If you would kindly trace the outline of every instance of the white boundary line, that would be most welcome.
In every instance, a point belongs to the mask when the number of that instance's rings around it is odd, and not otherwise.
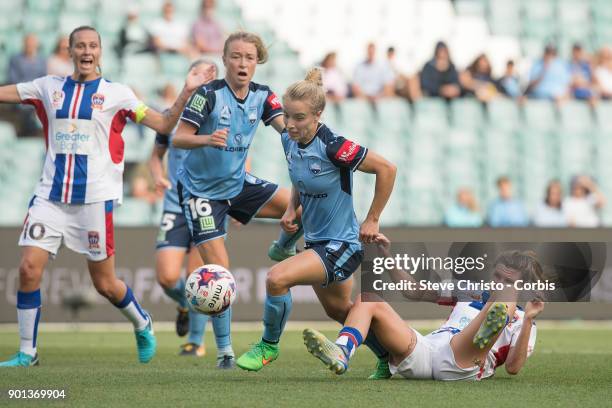
[[[44,332],[72,332],[76,331],[87,332],[129,332],[133,330],[133,326],[129,323],[99,323],[84,322],[80,323],[40,323],[40,330]],[[543,320],[537,322],[537,326],[542,329],[556,329],[560,330],[573,329],[581,330],[584,329],[591,329],[612,330],[612,320],[603,320],[599,321],[591,320]],[[300,331],[307,327],[314,327],[321,330],[329,330],[334,331],[340,328],[340,324],[330,321],[293,321],[287,323],[286,330],[291,331]],[[256,322],[232,322],[232,331],[239,332],[263,330],[262,323],[258,321]],[[433,329],[439,327],[443,320],[411,320],[408,324],[417,329]],[[154,322],[155,331],[166,332],[174,332],[175,323],[166,321],[164,322]],[[0,323],[0,333],[7,332],[18,332],[18,325],[15,323]]]

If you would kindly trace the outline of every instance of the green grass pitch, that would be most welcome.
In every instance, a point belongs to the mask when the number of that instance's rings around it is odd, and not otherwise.
[[[394,379],[387,381],[367,381],[376,360],[366,347],[360,348],[348,373],[343,376],[335,376],[307,352],[298,331],[289,331],[282,337],[280,358],[257,374],[237,370],[223,372],[214,368],[216,350],[210,330],[207,334],[208,355],[201,359],[177,357],[180,340],[171,332],[158,332],[158,355],[149,365],[137,364],[133,334],[126,332],[41,332],[40,341],[41,366],[28,369],[1,369],[0,374],[0,406],[35,406],[34,402],[10,401],[5,397],[8,388],[39,389],[66,388],[68,396],[64,402],[44,402],[44,406],[131,407],[183,406],[196,407],[295,407],[381,407],[385,406],[430,407],[593,407],[612,406],[612,328],[570,329],[539,329],[536,351],[520,374],[513,377],[500,370],[493,379],[480,382],[458,382],[448,383]],[[0,357],[4,359],[16,351],[17,332],[2,331],[0,335]],[[237,353],[245,351],[250,343],[258,339],[260,331],[233,333],[234,346]]]

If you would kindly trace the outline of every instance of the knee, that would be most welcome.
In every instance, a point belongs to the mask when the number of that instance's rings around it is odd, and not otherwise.
[[[113,301],[116,300],[114,294],[114,285],[110,282],[106,280],[94,280],[93,282],[96,290],[99,294],[108,299]]]
[[[274,294],[283,293],[290,288],[290,284],[283,270],[277,267],[273,267],[267,274],[266,279],[266,288],[269,294]]]
[[[32,260],[28,258],[22,258],[19,268],[19,276],[21,284],[35,284],[39,281],[42,274],[42,266],[38,265]]]
[[[157,276],[157,280],[161,287],[165,289],[171,289],[175,287],[176,285],[176,281],[174,281],[169,277],[163,274],[158,272]]]
[[[331,304],[324,305],[324,309],[328,317],[342,324],[344,323],[352,306],[352,302],[348,301],[344,302],[339,302]]]

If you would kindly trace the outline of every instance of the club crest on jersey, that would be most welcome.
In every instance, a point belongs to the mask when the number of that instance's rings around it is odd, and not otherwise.
[[[59,90],[55,90],[52,94],[52,105],[55,109],[59,109],[62,107],[64,100],[65,95],[63,91]]]
[[[231,116],[231,112],[229,106],[226,105],[225,104],[221,110],[219,117],[219,124],[222,126],[230,126]]]
[[[268,96],[267,101],[273,110],[280,109],[281,109],[281,105],[279,100],[276,94],[272,93]]]
[[[96,231],[88,231],[88,237],[89,247],[90,249],[99,248],[99,233]]]
[[[91,105],[92,109],[95,109],[102,110],[105,99],[104,95],[99,93],[94,93],[91,98]]]
[[[248,118],[250,125],[254,125],[256,123],[257,119],[257,108],[255,107],[250,107],[249,110]]]
[[[234,135],[234,140],[236,145],[238,146],[242,145],[243,137],[243,135],[239,133],[238,133]]]
[[[310,157],[308,160],[308,165],[311,172],[315,175],[319,174],[321,171],[321,161],[319,158],[315,157]]]

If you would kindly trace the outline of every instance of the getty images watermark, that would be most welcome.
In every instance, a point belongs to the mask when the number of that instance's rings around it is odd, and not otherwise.
[[[591,293],[594,287],[608,278],[611,272],[606,264],[608,243],[587,242],[522,243],[510,242],[487,243],[481,242],[392,243],[386,241],[366,246],[361,271],[361,293],[374,293],[379,296],[368,298],[390,301],[410,300],[415,301],[472,301],[482,299],[483,293],[487,296],[495,294],[496,299],[508,301],[525,301],[537,298],[549,302],[583,302],[592,300]],[[609,299],[598,299],[612,302],[612,293]]]

